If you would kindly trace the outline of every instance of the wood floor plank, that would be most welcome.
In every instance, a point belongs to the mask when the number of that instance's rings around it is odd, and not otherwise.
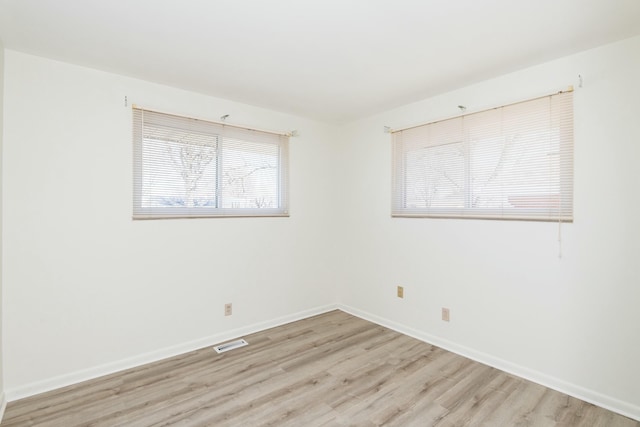
[[[514,391],[521,382],[521,380],[501,371],[497,376],[490,381],[485,387],[481,387],[473,396],[460,403],[456,410],[448,414],[447,419],[457,425],[479,426],[484,425],[484,420],[500,407],[504,403],[505,397]]]
[[[461,426],[640,427],[639,422],[468,359],[337,310],[246,336],[249,345],[220,355],[210,347],[79,384],[9,403],[0,427],[30,426],[53,427],[279,426],[360,426],[431,426],[446,427]]]

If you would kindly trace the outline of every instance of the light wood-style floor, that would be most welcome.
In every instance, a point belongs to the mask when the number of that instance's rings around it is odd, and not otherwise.
[[[339,311],[335,311],[244,337],[250,345],[220,355],[208,348],[18,401],[9,403],[1,426],[217,426],[463,426],[636,426],[640,423],[598,407],[470,360]]]

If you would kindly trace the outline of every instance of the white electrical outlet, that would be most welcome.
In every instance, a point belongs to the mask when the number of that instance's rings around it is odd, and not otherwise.
[[[449,308],[444,308],[443,306],[442,311],[442,320],[448,322],[450,321],[450,312]]]
[[[232,315],[232,303],[227,303],[226,305],[225,303],[224,312],[225,316],[229,316]]]

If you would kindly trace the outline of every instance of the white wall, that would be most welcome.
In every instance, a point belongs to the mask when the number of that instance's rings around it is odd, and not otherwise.
[[[3,363],[2,315],[3,273],[3,246],[2,241],[3,219],[3,206],[2,202],[3,184],[3,141],[4,127],[3,123],[4,115],[4,46],[0,39],[0,419],[1,421],[6,404],[4,389],[3,372],[4,372]]]
[[[349,232],[344,239],[351,251],[342,267],[340,301],[345,309],[486,362],[609,407],[640,419],[640,195],[640,167],[640,121],[638,117],[640,94],[640,37],[635,38],[510,74],[362,120],[347,127],[348,146],[343,157],[342,171],[350,178],[344,191],[345,215]],[[458,105],[465,105],[470,112],[560,90],[575,84],[575,222],[562,226],[562,258],[559,258],[558,224],[549,223],[464,220],[390,218],[390,135],[383,133],[383,126],[399,128],[459,114]],[[441,306],[451,308],[451,323],[440,321]],[[405,299],[395,298],[395,285],[405,285]],[[577,87],[579,73],[584,79],[583,88]]]
[[[337,217],[331,213],[333,181],[323,173],[334,158],[337,130],[313,121],[7,50],[5,58],[5,167],[4,302],[5,382],[9,400],[111,371],[227,339],[254,330],[335,307],[334,255],[331,251]],[[302,136],[291,139],[291,218],[262,218],[132,221],[132,182],[131,103],[151,108],[215,120],[230,113],[229,122],[282,131],[297,129]],[[233,302],[234,315],[224,318],[224,303]],[[125,94],[131,104],[124,106]]]

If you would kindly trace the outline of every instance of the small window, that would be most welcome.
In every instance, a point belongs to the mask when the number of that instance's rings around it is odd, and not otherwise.
[[[392,216],[542,220],[547,221],[573,221],[573,115],[572,92],[563,92],[558,94],[393,132],[393,189]]]
[[[287,168],[288,164],[288,136],[145,110],[134,107],[133,112],[134,178],[134,192],[133,217],[137,219],[188,217],[244,216],[288,216]]]

